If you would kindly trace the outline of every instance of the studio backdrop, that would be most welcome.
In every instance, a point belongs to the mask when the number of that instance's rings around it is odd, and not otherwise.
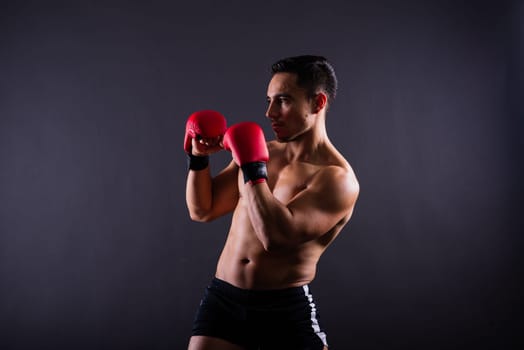
[[[0,6],[0,347],[5,350],[48,349],[185,349],[196,309],[211,278],[228,230],[229,215],[206,224],[190,221],[185,201],[186,157],[182,145],[186,118],[196,110],[213,109],[225,114],[230,124],[248,120],[260,123],[268,140],[274,137],[264,113],[270,64],[283,57],[302,54],[324,55],[333,63],[339,80],[338,96],[327,114],[329,138],[353,166],[362,189],[352,219],[319,261],[317,278],[310,284],[331,349],[517,349],[522,343],[522,183],[524,7],[522,1],[267,1],[259,2],[234,1],[66,2],[3,2]],[[232,159],[228,151],[211,156],[212,171],[216,173]]]

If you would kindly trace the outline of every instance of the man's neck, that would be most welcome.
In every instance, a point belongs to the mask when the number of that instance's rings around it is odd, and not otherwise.
[[[310,161],[321,155],[322,151],[324,150],[326,145],[330,144],[327,134],[324,122],[319,120],[313,127],[293,140],[286,143],[285,151],[287,159],[291,162],[294,161]]]

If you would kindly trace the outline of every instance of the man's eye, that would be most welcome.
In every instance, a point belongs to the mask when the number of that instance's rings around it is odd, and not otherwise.
[[[272,101],[276,104],[281,105],[289,104],[290,103],[290,99],[286,97],[279,97],[275,99]],[[267,104],[270,104],[272,102],[271,99],[267,99]]]

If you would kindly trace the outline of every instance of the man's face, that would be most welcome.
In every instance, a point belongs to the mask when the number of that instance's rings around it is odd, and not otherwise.
[[[267,89],[267,96],[268,108],[265,115],[270,119],[273,131],[277,140],[283,142],[291,141],[309,129],[313,118],[310,117],[311,111],[311,102],[307,97],[306,90],[296,85],[296,74],[292,73],[275,73],[272,78]]]

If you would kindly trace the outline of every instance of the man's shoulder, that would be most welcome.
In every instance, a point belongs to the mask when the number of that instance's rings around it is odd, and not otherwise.
[[[355,173],[352,167],[349,162],[337,149],[333,147],[329,151],[330,156],[325,158],[325,162],[318,173],[319,177],[321,177],[322,181],[326,181],[338,183],[342,183],[346,186],[358,191],[359,186],[357,178]]]
[[[311,182],[311,189],[319,193],[329,196],[330,202],[339,204],[341,208],[346,208],[349,210],[353,207],[354,203],[360,192],[360,185],[353,170],[347,161],[345,164],[333,164],[324,166],[316,173]]]
[[[342,162],[334,162],[330,164],[326,164],[320,167],[317,175],[322,177],[325,180],[331,179],[332,180],[337,179],[338,181],[351,182],[357,182],[356,176],[352,168],[346,160],[346,162]]]
[[[331,145],[327,150],[327,154],[323,158],[325,161],[325,166],[333,170],[338,169],[338,171],[344,171],[353,174],[353,170],[348,160],[335,146]]]

